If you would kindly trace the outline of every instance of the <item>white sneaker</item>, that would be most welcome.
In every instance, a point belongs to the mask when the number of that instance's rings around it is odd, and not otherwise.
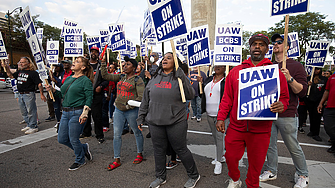
[[[259,177],[259,181],[264,182],[264,181],[273,180],[277,179],[277,175],[275,175],[269,171],[264,171],[263,174],[262,173]]]
[[[26,134],[30,134],[38,132],[38,128],[33,128],[35,129],[30,128],[24,133]]]
[[[240,188],[242,184],[242,182],[243,181],[239,180],[235,182],[231,179],[229,179],[229,184],[227,188]]]
[[[192,120],[196,119],[196,116],[192,116],[191,118]]]
[[[221,162],[216,161],[214,170],[214,174],[217,174],[215,175],[221,174],[222,170],[222,166]]]
[[[295,183],[294,188],[307,188],[309,183],[309,177],[299,176],[297,180],[296,181],[296,185]]]
[[[19,124],[23,124],[26,123],[25,120],[21,120],[23,121],[19,122]]]
[[[58,127],[60,123],[61,122],[57,122],[54,127],[54,128],[58,128]]]
[[[22,132],[26,132],[30,127],[27,126],[21,129]]]
[[[201,118],[197,118],[197,122],[200,122],[201,120]]]

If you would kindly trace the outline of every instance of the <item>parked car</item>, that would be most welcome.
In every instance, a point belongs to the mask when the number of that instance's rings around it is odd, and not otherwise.
[[[0,78],[0,89],[4,89],[8,86],[6,86],[6,82],[5,78]]]

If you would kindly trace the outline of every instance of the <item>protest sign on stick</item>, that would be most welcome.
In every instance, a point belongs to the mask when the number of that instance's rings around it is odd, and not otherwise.
[[[187,54],[189,67],[197,67],[198,71],[198,76],[201,76],[200,66],[206,65],[210,65],[211,64],[210,59],[209,38],[208,24],[203,26],[201,26],[194,28],[193,28],[188,32],[187,37],[187,44],[188,52]],[[203,93],[202,82],[199,82],[199,86],[200,94],[202,94]]]
[[[176,51],[173,39],[178,37],[187,33],[187,30],[182,7],[180,0],[176,0],[156,1],[148,0],[148,6],[151,13],[158,42],[163,42],[169,40],[171,45],[173,53],[176,71],[178,68],[178,62],[176,54]],[[178,81],[181,94],[182,102],[186,102],[185,95],[182,82],[180,78],[178,78]]]
[[[280,87],[279,74],[279,70],[278,65],[270,65],[266,66],[262,66],[239,70],[239,79],[238,102],[238,120],[276,120],[278,115],[277,113],[273,113],[270,109],[271,104],[278,101],[280,96],[280,92],[279,85]]]
[[[49,64],[53,65],[54,64],[58,64],[59,50],[59,41],[47,41],[47,48],[46,53],[47,51],[46,58],[49,63]]]
[[[271,5],[272,5],[271,10],[271,16],[281,15],[286,14],[285,19],[285,27],[284,38],[284,42],[283,59],[282,68],[286,68],[287,47],[287,41],[289,22],[289,14],[296,13],[302,13],[307,12],[309,8],[309,4],[310,0],[293,1],[273,0],[272,0]]]
[[[314,80],[313,79],[315,68],[315,67],[322,68],[323,68],[330,45],[330,41],[312,40],[312,42],[311,40],[307,49],[306,62],[306,66],[312,66],[313,68],[311,75],[310,81]],[[307,96],[309,95],[310,91],[310,85],[308,88]]]
[[[5,62],[2,60],[7,59],[8,59],[6,50],[5,45],[1,32],[0,33],[0,58],[3,64]],[[4,67],[4,71],[6,72],[6,70]]]
[[[83,50],[83,29],[80,27],[69,27],[65,26],[64,29],[64,56],[67,57],[73,57],[83,56]]]
[[[37,68],[38,68],[40,77],[44,80],[47,85],[48,83],[48,72],[46,69],[46,65],[47,63],[43,57],[42,53],[37,36],[37,34],[30,11],[29,6],[27,6],[19,15],[22,24],[26,35],[26,38],[28,42],[35,60]],[[50,98],[54,100],[54,99],[53,95],[51,91],[49,91]]]

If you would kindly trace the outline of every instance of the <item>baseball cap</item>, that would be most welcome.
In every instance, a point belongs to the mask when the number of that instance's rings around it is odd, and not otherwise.
[[[281,35],[277,33],[275,34],[271,37],[271,41],[274,42],[276,42],[274,41],[278,38],[282,38],[280,39],[284,40],[284,35]],[[291,44],[291,42],[289,37],[287,38],[288,46],[292,45]]]
[[[100,52],[99,48],[95,46],[92,46],[90,49],[90,51],[94,50],[98,50],[96,51]]]
[[[62,60],[61,63],[65,63],[72,64],[72,61],[70,60]]]
[[[253,35],[249,40],[249,45],[251,46],[253,42],[257,40],[261,40],[264,41],[268,46],[269,44],[269,39],[266,35],[262,34],[255,34],[257,35]]]

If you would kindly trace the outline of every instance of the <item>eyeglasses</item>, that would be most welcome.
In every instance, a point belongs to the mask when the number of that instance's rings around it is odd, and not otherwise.
[[[274,46],[277,42],[279,46],[281,44],[285,41],[281,40],[279,40],[277,41],[272,42],[272,43]]]

